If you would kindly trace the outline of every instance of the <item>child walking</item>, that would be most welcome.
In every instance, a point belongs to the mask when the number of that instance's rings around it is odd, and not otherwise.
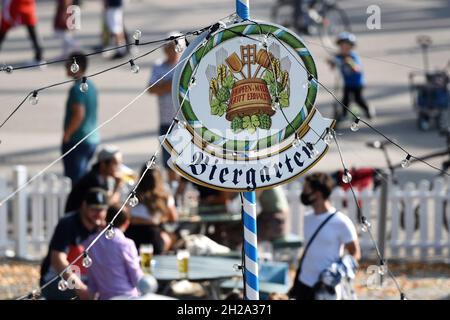
[[[336,43],[339,48],[339,52],[335,55],[334,60],[329,60],[329,63],[332,68],[338,67],[342,75],[344,86],[342,102],[345,106],[349,107],[349,104],[354,100],[364,112],[367,118],[371,119],[375,116],[373,110],[368,105],[363,95],[363,91],[365,83],[364,75],[359,55],[353,50],[356,44],[356,39],[355,35],[347,32],[343,32],[338,37]],[[343,108],[341,113],[337,120],[338,121],[345,119],[348,113],[346,108]]]

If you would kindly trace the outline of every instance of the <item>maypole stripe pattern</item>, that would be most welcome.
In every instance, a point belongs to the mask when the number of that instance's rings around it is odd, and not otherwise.
[[[245,275],[245,292],[246,294],[245,299],[250,300],[259,300],[258,260],[257,239],[256,208],[256,191],[251,192],[245,192],[243,195],[243,212],[244,234],[245,269],[244,271]],[[236,0],[236,9],[238,16],[242,19],[249,19],[249,0]]]
[[[244,234],[245,267],[246,293],[246,299],[251,300],[259,300],[258,262],[257,235],[256,212],[256,192],[245,192],[243,196],[243,212]]]

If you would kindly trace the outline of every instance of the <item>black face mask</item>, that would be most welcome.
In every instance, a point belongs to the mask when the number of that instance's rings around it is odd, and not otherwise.
[[[310,198],[312,194],[312,191],[311,193],[307,194],[303,192],[301,195],[300,199],[302,203],[306,206],[308,206],[312,204],[315,200]]]

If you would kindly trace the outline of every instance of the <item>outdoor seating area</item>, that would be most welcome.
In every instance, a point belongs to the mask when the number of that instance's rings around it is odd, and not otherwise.
[[[371,0],[148,0],[0,0],[0,300],[70,301],[86,301],[105,310],[101,300],[149,300],[163,300],[164,318],[214,318],[220,315],[269,315],[281,320],[280,311],[295,315],[283,305],[299,309],[315,300],[379,300],[450,299],[450,36],[450,1]],[[143,304],[153,314],[153,303]]]

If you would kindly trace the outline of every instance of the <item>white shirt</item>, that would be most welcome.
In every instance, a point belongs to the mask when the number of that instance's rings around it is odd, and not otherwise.
[[[357,235],[355,227],[350,219],[341,212],[337,212],[326,224],[319,232],[309,248],[304,259],[299,280],[310,287],[314,286],[318,282],[320,273],[334,262],[338,261],[343,254],[344,249],[344,245],[357,239]],[[314,212],[310,212],[305,215],[304,222],[304,233],[305,243],[307,243],[322,222],[331,214],[335,212],[335,208],[331,208],[330,211],[320,214],[314,214]]]

